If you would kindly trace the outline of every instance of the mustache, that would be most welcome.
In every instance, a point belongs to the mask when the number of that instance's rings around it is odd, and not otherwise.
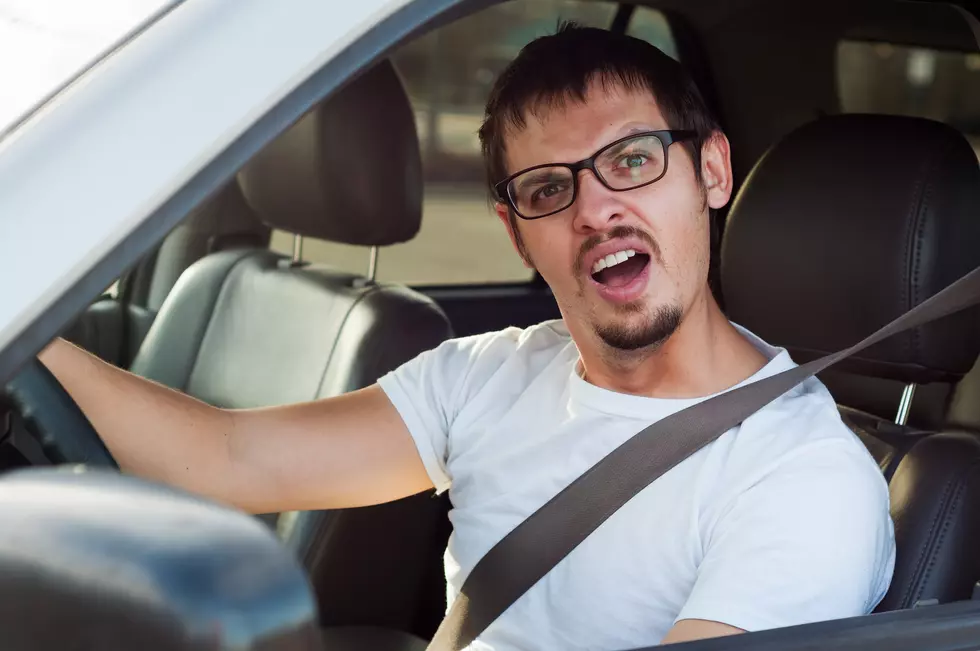
[[[660,260],[660,251],[659,246],[652,236],[646,232],[634,226],[624,225],[617,225],[604,234],[591,236],[584,241],[574,263],[573,270],[575,276],[580,276],[584,270],[585,258],[592,250],[602,243],[618,239],[634,238],[643,242],[649,247],[651,255],[656,260]]]

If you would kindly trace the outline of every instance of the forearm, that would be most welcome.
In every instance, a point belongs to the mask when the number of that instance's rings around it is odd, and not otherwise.
[[[115,367],[59,338],[46,348],[39,356],[83,411],[123,470],[149,479],[161,481],[220,500],[227,500],[225,485],[229,480],[228,439],[232,433],[233,419],[230,413],[213,407],[193,398]]]
[[[255,513],[362,506],[398,499],[433,487],[407,430],[389,400],[377,386],[333,398],[292,405],[244,410],[223,410],[114,367],[60,339],[39,355],[42,362],[53,372],[92,423],[123,470],[146,478],[161,481]]]
[[[746,631],[720,622],[704,620],[689,619],[678,621],[660,643],[664,645],[697,640],[718,637],[740,634]]]

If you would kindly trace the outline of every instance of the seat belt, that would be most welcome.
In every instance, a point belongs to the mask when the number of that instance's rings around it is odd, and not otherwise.
[[[980,267],[971,272],[853,346],[712,397],[651,424],[613,450],[507,534],[476,563],[426,651],[459,651],[466,647],[515,602],[616,511],[656,479],[772,401],[811,376],[856,353],[895,334],[922,325],[980,303]]]

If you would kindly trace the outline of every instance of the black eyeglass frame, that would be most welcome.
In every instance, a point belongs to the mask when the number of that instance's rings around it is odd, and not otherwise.
[[[603,186],[612,191],[621,192],[632,190],[647,186],[660,180],[667,172],[669,161],[669,147],[674,143],[692,139],[697,136],[697,132],[692,130],[658,130],[634,133],[607,144],[588,158],[574,163],[548,163],[536,165],[517,172],[494,185],[494,191],[499,201],[505,201],[509,206],[521,219],[532,220],[544,218],[561,212],[573,205],[577,197],[579,185],[579,172],[584,169],[590,170],[595,177]],[[664,166],[660,175],[653,179],[627,188],[615,188],[609,185],[595,167],[595,161],[608,150],[627,141],[650,137],[655,137],[662,142],[664,150]],[[573,183],[571,201],[560,209],[536,216],[528,217],[521,213],[511,195],[509,185],[516,178],[534,170],[554,167],[563,167],[571,170]]]

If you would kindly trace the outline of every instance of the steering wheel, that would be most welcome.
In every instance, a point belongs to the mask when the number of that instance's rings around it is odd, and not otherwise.
[[[3,396],[20,415],[27,433],[36,440],[47,459],[52,463],[84,464],[94,467],[118,469],[118,465],[85,415],[52,373],[35,357],[24,369],[7,384]]]

